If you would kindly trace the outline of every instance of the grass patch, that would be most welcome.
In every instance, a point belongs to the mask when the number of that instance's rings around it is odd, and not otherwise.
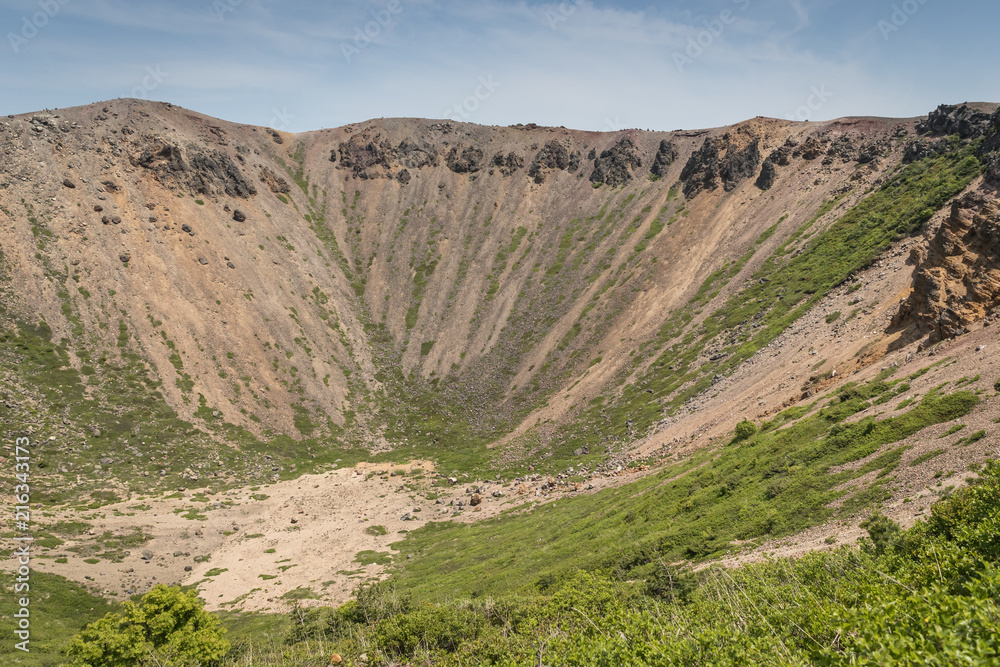
[[[892,383],[879,382],[843,388],[829,403],[811,416],[790,419],[786,427],[762,429],[719,450],[700,452],[687,461],[632,484],[535,508],[526,514],[511,515],[472,524],[431,523],[408,534],[406,539],[392,546],[414,558],[397,560],[397,580],[421,599],[456,593],[482,595],[530,588],[542,576],[561,577],[575,568],[621,573],[621,577],[637,576],[657,563],[717,556],[731,551],[733,542],[787,536],[813,525],[868,508],[882,499],[882,480],[846,499],[844,510],[830,510],[827,505],[845,494],[832,489],[870,471],[890,471],[898,465],[904,448],[894,448],[860,469],[834,472],[832,468],[860,460],[931,425],[966,415],[979,400],[967,390],[945,396],[933,391],[908,413],[880,420],[869,417],[849,424],[846,420],[866,408],[883,393],[893,391]],[[686,471],[686,475],[671,484],[665,481]]]
[[[364,550],[356,554],[354,561],[363,565],[389,565],[392,561],[392,555],[388,552],[381,552],[370,550]]]

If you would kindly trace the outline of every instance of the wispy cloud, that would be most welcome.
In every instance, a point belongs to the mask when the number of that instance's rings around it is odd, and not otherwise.
[[[634,0],[539,2],[528,0],[345,0],[334,3],[311,3],[300,0],[222,0],[231,11],[213,11],[214,0],[166,0],[154,3],[99,0],[66,3],[64,12],[24,49],[30,58],[0,53],[0,81],[8,104],[19,111],[126,95],[145,67],[159,65],[171,74],[154,92],[165,99],[234,120],[264,124],[274,109],[289,109],[289,129],[302,130],[388,115],[435,116],[469,95],[479,77],[493,76],[504,85],[478,104],[473,121],[500,124],[531,121],[600,130],[617,117],[622,125],[666,129],[724,124],[759,114],[783,117],[806,97],[813,85],[837,91],[819,112],[825,117],[853,113],[922,113],[957,89],[969,89],[965,97],[990,97],[1000,86],[1000,74],[968,57],[974,50],[985,64],[991,60],[989,27],[1000,12],[994,4],[982,4],[972,16],[958,17],[961,10],[928,3],[899,39],[881,40],[874,25],[887,8],[835,0],[672,0],[654,5]],[[0,0],[0,33],[38,5],[36,0]],[[940,51],[931,61],[926,47],[929,29],[963,46]],[[694,64],[678,70],[674,59],[694,42],[701,46]],[[367,44],[354,58],[345,58],[343,52],[368,26]],[[390,23],[377,23],[391,1],[400,4]]]

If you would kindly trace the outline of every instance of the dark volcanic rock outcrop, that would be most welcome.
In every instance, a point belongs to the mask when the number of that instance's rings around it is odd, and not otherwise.
[[[678,154],[676,146],[672,142],[662,139],[650,170],[653,175],[660,176],[665,176],[670,166],[677,160]]]
[[[225,153],[215,151],[211,153],[194,153],[191,158],[191,164],[190,181],[196,192],[204,194],[216,194],[220,187],[227,195],[245,198],[255,194],[257,190],[243,175],[237,166]]]
[[[773,185],[776,179],[777,174],[777,170],[773,162],[769,156],[762,164],[761,170],[755,183],[756,187],[762,190],[769,190]]]
[[[922,134],[947,135],[958,134],[962,139],[974,138],[982,135],[989,127],[991,118],[990,114],[973,108],[965,104],[960,105],[941,105],[934,111],[930,112],[926,121],[918,124],[917,131]]]
[[[534,183],[543,183],[548,172],[555,170],[567,170],[570,165],[570,152],[566,145],[556,140],[549,140],[537,153],[528,171],[528,176],[534,179]]]
[[[681,179],[684,183],[684,193],[687,198],[692,198],[704,190],[714,190],[721,184],[727,192],[738,186],[740,182],[754,175],[761,164],[759,141],[742,132],[734,133],[727,133],[720,137],[710,137],[706,139],[701,148],[692,154],[681,173]]]
[[[793,155],[798,144],[793,138],[788,138],[784,144],[771,152],[767,159],[768,159],[777,166],[786,166],[790,165]]]
[[[913,142],[908,146],[904,154],[903,161],[909,163],[942,154],[949,150],[949,142],[945,139],[935,141],[922,139]]]
[[[228,155],[220,151],[204,152],[195,148],[189,149],[186,160],[180,147],[154,140],[130,157],[130,162],[135,166],[141,167],[152,172],[159,181],[166,184],[175,184],[200,194],[213,195],[221,193],[231,196],[246,198],[257,193],[255,186],[246,179],[238,167]]]
[[[641,160],[638,155],[635,145],[630,138],[624,137],[609,149],[604,151],[595,158],[594,169],[589,180],[594,183],[603,183],[613,187],[618,187],[626,184],[632,180],[632,171],[641,167]]]
[[[848,162],[856,157],[857,150],[850,136],[845,134],[837,137],[831,141],[826,153],[828,158],[838,158],[845,162]]]
[[[437,166],[438,162],[438,152],[436,148],[425,141],[419,142],[403,139],[395,150],[395,154],[398,161],[407,168],[414,169]]]
[[[990,123],[986,131],[987,135],[980,146],[978,151],[980,159],[985,167],[985,179],[994,186],[1000,186],[1000,107],[991,116]]]
[[[892,148],[890,142],[881,138],[865,143],[860,149],[856,159],[861,164],[867,164],[875,162],[888,155]]]
[[[826,152],[824,145],[820,141],[811,135],[800,145],[795,148],[792,153],[793,158],[801,157],[806,160],[812,160],[818,158]]]
[[[499,169],[502,175],[509,176],[524,166],[524,161],[522,157],[513,152],[508,152],[506,156],[501,153],[497,153],[492,159],[491,166]]]
[[[704,190],[715,190],[718,186],[718,171],[720,151],[719,141],[714,138],[708,138],[697,151],[691,155],[681,173],[680,177],[684,184],[683,190],[686,197],[690,199]]]
[[[738,186],[740,182],[752,176],[761,164],[761,158],[759,148],[759,141],[755,139],[743,149],[735,150],[732,147],[728,149],[725,157],[722,161],[720,168],[720,176],[725,190],[730,191]]]
[[[341,159],[337,168],[350,170],[355,178],[368,179],[378,176],[373,168],[380,167],[388,171],[393,153],[392,147],[387,140],[376,137],[372,138],[365,133],[352,136],[347,142],[341,142],[337,150]]]
[[[992,197],[977,193],[971,193],[953,203],[950,215],[926,247],[915,248],[911,253],[911,261],[915,264],[913,290],[894,316],[890,331],[908,330],[907,342],[928,333],[931,343],[962,333],[968,325],[981,319],[1000,305],[1000,202]]]
[[[447,156],[445,162],[449,169],[456,173],[474,173],[479,171],[482,167],[484,163],[484,154],[479,148],[472,146],[464,146],[460,145],[452,147]]]

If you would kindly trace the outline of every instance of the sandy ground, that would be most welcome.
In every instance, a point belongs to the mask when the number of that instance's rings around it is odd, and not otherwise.
[[[434,479],[430,462],[417,461],[401,466],[367,464],[258,487],[192,497],[192,492],[181,492],[182,498],[136,499],[90,512],[60,513],[61,521],[83,520],[93,524],[92,533],[53,549],[49,555],[66,557],[66,564],[47,559],[34,562],[37,570],[53,572],[85,584],[111,597],[143,592],[158,583],[196,584],[209,609],[277,610],[291,605],[291,600],[282,596],[296,589],[308,589],[312,599],[335,603],[345,601],[358,581],[378,576],[384,567],[357,563],[354,558],[361,551],[388,552],[389,544],[402,538],[404,533],[451,512],[425,498]],[[69,549],[94,540],[103,533],[126,534],[138,528],[151,539],[140,547],[131,549],[122,562],[90,564]],[[384,527],[385,534],[365,532],[375,526]]]
[[[146,591],[158,583],[196,585],[209,610],[285,611],[294,604],[339,604],[347,600],[359,582],[385,577],[387,565],[357,562],[359,552],[395,553],[390,545],[432,520],[474,521],[489,518],[515,506],[529,506],[629,482],[646,473],[642,470],[596,479],[585,485],[556,486],[558,480],[541,477],[506,483],[461,480],[453,483],[439,477],[429,461],[414,461],[404,465],[362,463],[357,466],[291,480],[223,492],[186,491],[159,498],[140,498],[90,511],[62,511],[38,524],[39,531],[56,522],[84,521],[92,526],[87,533],[51,549],[36,549],[34,569],[67,577],[106,597],[120,600]],[[139,530],[150,539],[140,546],[129,548],[121,561],[85,562],[89,554],[73,550],[97,545],[102,534],[127,535]],[[481,501],[475,508],[468,503],[478,488]]]

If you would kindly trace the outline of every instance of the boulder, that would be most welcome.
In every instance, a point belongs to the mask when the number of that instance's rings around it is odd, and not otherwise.
[[[755,183],[756,187],[764,191],[769,190],[773,185],[776,179],[777,170],[770,158],[766,158],[762,164],[760,173]]]

